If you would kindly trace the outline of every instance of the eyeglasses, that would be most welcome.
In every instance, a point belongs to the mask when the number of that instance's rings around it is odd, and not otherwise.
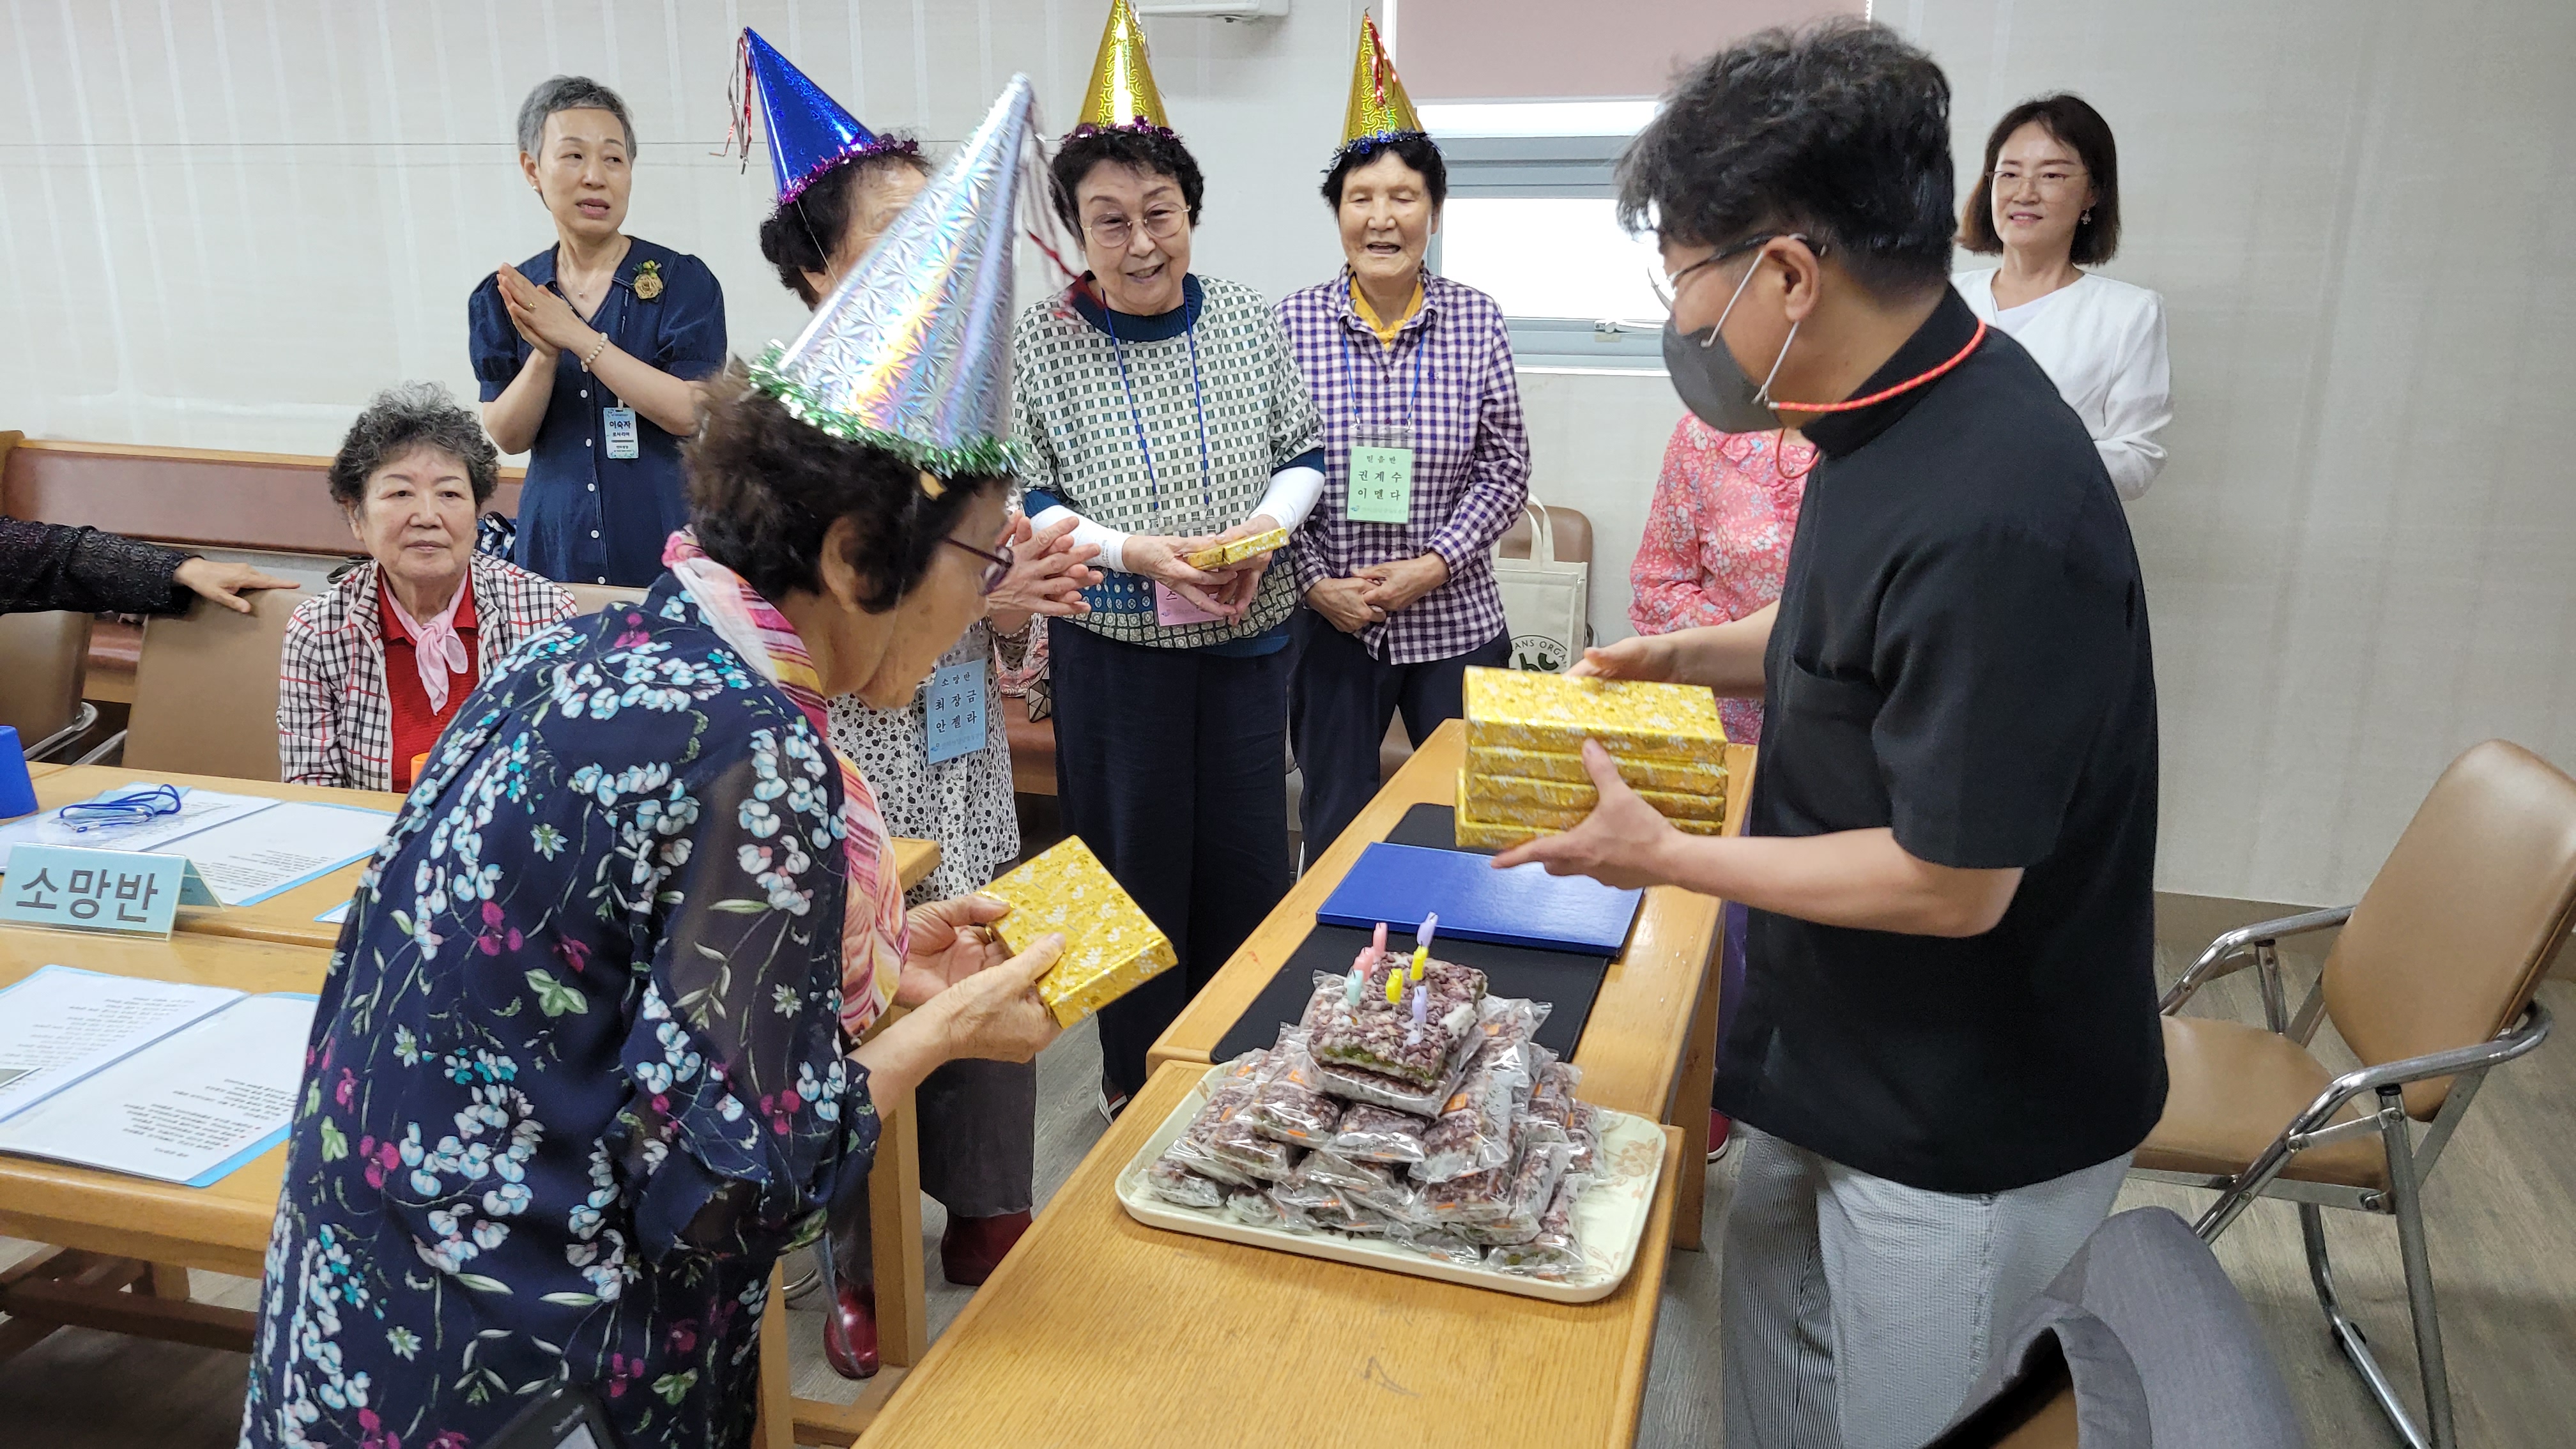
[[[985,565],[979,581],[979,592],[987,596],[994,590],[1016,561],[1007,544],[998,552],[988,551],[966,543],[952,536],[943,536],[942,542],[969,553],[984,561]]]
[[[1084,224],[1091,239],[1105,248],[1114,250],[1126,247],[1133,236],[1134,226],[1125,215],[1108,215],[1092,218]],[[1149,209],[1142,224],[1147,235],[1157,242],[1174,240],[1185,229],[1187,218],[1186,209],[1166,206]]]
[[[1817,256],[1822,257],[1829,247],[1801,233],[1772,233],[1744,239],[1722,248],[1668,276],[1656,264],[1647,267],[1650,285],[1668,314],[1675,308],[1679,291],[1693,273],[1760,247],[1772,240],[1785,238],[1803,243]]]
[[[2061,193],[2082,184],[2087,176],[2082,168],[2067,168],[2049,167],[2039,170],[2034,177],[2019,170],[1999,167],[1988,175],[1992,186],[2000,192],[2020,185],[2026,179],[2032,179],[2043,193]]]

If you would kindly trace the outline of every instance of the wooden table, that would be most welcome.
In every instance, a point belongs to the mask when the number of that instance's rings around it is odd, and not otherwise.
[[[1161,1067],[858,1441],[862,1449],[970,1445],[1350,1444],[1375,1446],[1628,1445],[1636,1433],[1673,1215],[1680,1135],[1666,1128],[1667,1159],[1633,1272],[1614,1294],[1592,1305],[1564,1305],[1173,1233],[1134,1222],[1114,1198],[1114,1179],[1203,1072],[1177,1062]]]
[[[252,1344],[253,1314],[189,1301],[188,1267],[259,1279],[280,1189],[286,1146],[280,1145],[209,1187],[197,1189],[34,1159],[0,1155],[0,1234],[56,1245],[63,1251],[28,1259],[0,1276],[0,1357],[14,1355],[68,1324],[246,1352]],[[10,985],[52,962],[110,974],[224,986],[251,992],[316,992],[321,987],[328,957],[319,951],[260,942],[180,935],[165,941],[127,940],[54,931],[0,930],[0,986]]]
[[[177,930],[326,948],[335,945],[340,927],[316,919],[349,900],[364,864],[363,859],[253,905],[218,909],[185,908],[179,912]],[[139,785],[167,783],[235,794],[349,805],[391,812],[397,810],[405,797],[398,793],[286,784],[104,766],[39,767],[32,767],[40,808],[48,809]],[[907,890],[935,868],[940,856],[936,843],[903,838],[894,843],[899,876]]]
[[[1625,948],[1610,965],[1573,1059],[1583,1070],[1581,1098],[1680,1127],[1683,1143],[1673,1235],[1674,1247],[1699,1248],[1717,1007],[1714,972],[1722,902],[1674,887],[1649,889]],[[1219,1042],[1314,926],[1315,914],[1368,844],[1382,840],[1416,803],[1452,804],[1464,749],[1464,724],[1453,720],[1438,729],[1301,879],[1152,1048],[1148,1062],[1209,1065]],[[1756,752],[1748,746],[1728,747],[1727,834],[1741,829]]]

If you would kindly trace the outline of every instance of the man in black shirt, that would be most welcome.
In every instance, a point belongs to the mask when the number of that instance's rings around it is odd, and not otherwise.
[[[1719,1047],[1717,1106],[1736,1117],[1746,1145],[1724,1243],[1722,1355],[1728,1449],[1817,1444],[1904,1449],[1932,1435],[1961,1403],[1992,1342],[2105,1215],[2166,1091],[2151,964],[2157,744],[2152,664],[2142,586],[2123,511],[2084,429],[2038,366],[2009,337],[1984,329],[1946,284],[1952,201],[1946,83],[1932,61],[1881,27],[1848,21],[1750,38],[1690,74],[1623,161],[1623,216],[1656,226],[1675,301],[1665,349],[1681,397],[1723,432],[1797,425],[1817,447],[1779,604],[1744,621],[1591,650],[1578,673],[1691,682],[1766,699],[1765,736],[1744,839],[1680,835],[1623,785],[1596,744],[1586,751],[1603,803],[1580,828],[1502,856],[1624,885],[1670,882],[1751,906],[1747,978]]]

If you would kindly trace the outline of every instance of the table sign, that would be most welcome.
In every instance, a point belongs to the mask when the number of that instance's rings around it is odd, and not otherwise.
[[[102,850],[29,843],[15,847],[5,879],[0,881],[0,921],[115,934],[169,936],[178,905],[220,906],[190,860],[176,855]]]

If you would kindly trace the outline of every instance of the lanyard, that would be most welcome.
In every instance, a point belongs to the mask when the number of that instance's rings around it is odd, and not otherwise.
[[[1417,337],[1414,347],[1412,387],[1405,414],[1406,436],[1411,439],[1417,412],[1426,344]],[[1344,346],[1342,355],[1346,397],[1353,411],[1355,422],[1359,404],[1353,369],[1357,348],[1346,326],[1341,334]]]
[[[1151,492],[1150,511],[1160,511],[1159,478],[1132,384],[1123,344],[1115,329],[1115,313],[1103,300],[1102,312],[1105,325],[1113,340],[1133,428],[1147,467]],[[1190,352],[1194,398],[1196,402],[1202,470],[1203,506],[1213,512],[1211,468],[1199,358],[1195,346],[1195,312],[1188,317],[1185,334]]]

